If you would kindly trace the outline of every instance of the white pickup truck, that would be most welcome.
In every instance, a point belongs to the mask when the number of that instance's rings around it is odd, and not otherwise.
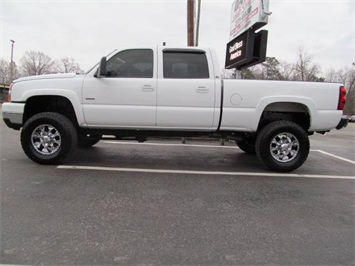
[[[21,143],[24,151],[29,158],[40,164],[57,164],[63,162],[78,146],[89,147],[97,143],[105,135],[134,137],[140,142],[151,136],[191,137],[206,136],[217,136],[236,141],[239,148],[247,153],[255,154],[264,165],[272,170],[285,172],[294,170],[304,163],[309,153],[310,145],[308,136],[316,132],[323,133],[335,128],[339,129],[347,125],[347,121],[342,112],[346,99],[346,90],[341,84],[276,81],[222,80],[216,55],[210,48],[178,48],[156,47],[137,49],[123,49],[101,59],[100,63],[84,75],[72,74],[61,74],[25,77],[14,81],[9,92],[9,102],[2,105],[3,118],[8,127],[21,131]]]

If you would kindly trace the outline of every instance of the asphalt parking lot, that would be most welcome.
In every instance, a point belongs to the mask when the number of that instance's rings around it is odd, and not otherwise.
[[[20,265],[109,265],[117,264],[154,265],[254,265],[264,264],[279,265],[355,265],[355,233],[355,123],[340,131],[333,131],[325,136],[316,135],[311,137],[311,150],[308,160],[301,168],[289,174],[276,174],[264,169],[254,156],[246,155],[231,142],[222,147],[217,141],[189,141],[182,145],[180,140],[151,140],[143,144],[124,141],[102,141],[92,148],[79,150],[64,166],[40,166],[29,160],[22,151],[19,140],[19,132],[7,128],[1,120],[0,124],[1,142],[1,206],[0,210],[1,248],[0,263]]]

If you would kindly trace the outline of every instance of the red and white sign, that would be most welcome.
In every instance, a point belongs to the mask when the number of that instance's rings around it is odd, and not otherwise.
[[[252,27],[256,30],[267,24],[270,12],[268,12],[269,6],[269,0],[235,0],[232,6],[231,20],[230,33],[230,40],[232,40],[243,33],[245,31]]]

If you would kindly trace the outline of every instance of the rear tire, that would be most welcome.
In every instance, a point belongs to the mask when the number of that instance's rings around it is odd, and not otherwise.
[[[243,151],[248,154],[253,155],[257,154],[256,153],[255,146],[255,137],[253,138],[248,138],[243,140],[237,141],[236,142],[237,146]]]
[[[50,112],[44,112],[35,115],[29,119],[25,123],[21,132],[21,145],[26,155],[32,160],[40,164],[59,164],[69,157],[74,151],[77,145],[77,132],[72,122],[66,117],[58,113]]]
[[[265,126],[260,132],[256,141],[256,153],[258,158],[266,167],[279,172],[289,172],[298,168],[305,162],[308,156],[310,148],[309,138],[306,132],[302,127],[295,123],[290,121],[275,121]]]

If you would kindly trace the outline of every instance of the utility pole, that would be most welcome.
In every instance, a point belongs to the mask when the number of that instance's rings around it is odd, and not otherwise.
[[[187,0],[187,45],[190,46],[194,46],[195,36],[194,32],[195,34],[194,28],[195,30],[194,23],[195,0]],[[186,138],[182,138],[182,143],[185,144],[186,142]]]
[[[198,0],[197,18],[196,27],[196,35],[195,46],[198,46],[199,40],[199,32],[200,18],[201,2],[201,0]]]
[[[187,0],[187,45],[190,46],[194,46],[194,12],[195,0]]]
[[[13,55],[14,45],[15,41],[11,39],[10,42],[12,43],[11,46],[11,55],[10,70],[10,84],[13,80],[13,68],[14,64],[13,59]]]

